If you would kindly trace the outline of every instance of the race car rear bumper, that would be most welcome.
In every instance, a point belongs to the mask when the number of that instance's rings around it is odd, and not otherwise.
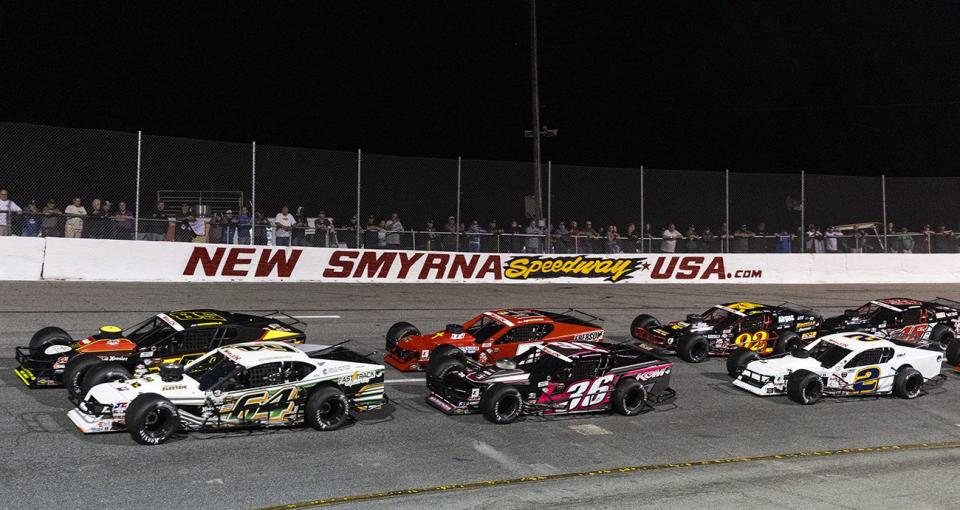
[[[426,397],[426,402],[435,408],[448,415],[456,415],[469,414],[477,412],[469,407],[466,402],[458,403],[454,403],[435,393],[432,393]]]
[[[118,423],[111,417],[99,416],[85,413],[78,408],[74,408],[69,411],[67,415],[80,431],[86,434],[113,432],[124,430],[124,426]]]

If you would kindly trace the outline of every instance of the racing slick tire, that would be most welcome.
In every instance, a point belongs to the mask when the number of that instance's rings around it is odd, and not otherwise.
[[[459,360],[464,366],[466,363],[466,353],[454,345],[447,344],[443,344],[436,347],[430,352],[429,363],[428,367],[447,358],[453,358]]]
[[[77,356],[69,360],[65,367],[62,378],[64,386],[66,387],[69,396],[82,399],[85,395],[82,389],[83,385],[83,379],[86,373],[90,368],[103,362],[101,359],[93,355],[88,354]]]
[[[29,343],[29,353],[34,356],[43,354],[45,349],[53,345],[68,345],[73,342],[69,334],[61,328],[55,327],[44,327],[35,333],[32,337]]]
[[[146,393],[138,396],[130,403],[125,412],[125,425],[133,440],[140,444],[149,445],[157,445],[166,441],[179,429],[180,421],[178,409],[170,400],[156,393]]]
[[[935,327],[930,337],[930,343],[929,348],[932,350],[938,350],[942,352],[947,351],[950,346],[955,343],[956,336],[949,326],[948,326],[942,324]]]
[[[924,381],[922,374],[914,368],[909,366],[905,366],[900,368],[896,374],[894,379],[893,388],[894,395],[900,398],[909,399],[915,398],[921,394]]]
[[[304,411],[305,422],[314,429],[327,431],[334,430],[342,426],[348,419],[350,405],[344,393],[338,388],[330,386],[317,386],[308,396]]]
[[[951,342],[946,351],[945,356],[948,363],[953,366],[960,364],[960,342],[954,341],[956,342]]]
[[[677,353],[681,360],[693,363],[699,363],[705,360],[709,355],[709,345],[707,339],[700,335],[688,335],[680,339],[677,346]]]
[[[508,424],[513,422],[520,416],[522,408],[522,399],[518,390],[514,387],[510,385],[500,384],[494,384],[484,392],[480,402],[479,407],[485,418],[489,421],[496,424]]]
[[[787,381],[787,393],[791,400],[804,405],[812,405],[819,401],[823,395],[823,381],[818,375],[808,370],[800,369],[790,375]]]
[[[95,386],[99,384],[128,379],[132,377],[128,369],[116,362],[101,362],[91,366],[84,373],[80,387],[80,398],[84,396]]]
[[[465,365],[461,360],[456,357],[450,356],[441,358],[439,361],[433,360],[431,361],[427,368],[426,377],[442,380],[445,375],[454,371],[464,372],[465,368]]]
[[[389,350],[396,346],[397,341],[405,336],[414,335],[420,335],[421,333],[419,329],[407,322],[397,322],[390,327],[387,332],[385,345],[387,350]]]
[[[648,328],[660,326],[659,320],[652,316],[647,314],[640,314],[633,319],[630,328],[630,333],[633,338],[640,339],[633,332],[638,328]]]
[[[740,347],[731,352],[726,361],[726,367],[728,375],[733,378],[737,378],[742,372],[748,363],[760,359],[759,355],[751,349]]]
[[[612,406],[614,411],[619,414],[627,416],[634,416],[640,413],[644,409],[647,399],[647,393],[643,385],[639,380],[632,378],[625,378],[617,384],[612,397]]]
[[[781,354],[795,351],[802,348],[802,342],[800,337],[795,331],[783,331],[774,349],[774,354]]]

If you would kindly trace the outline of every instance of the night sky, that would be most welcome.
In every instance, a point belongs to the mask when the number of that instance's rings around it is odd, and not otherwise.
[[[95,128],[268,144],[407,155],[528,161],[531,149],[521,133],[530,126],[528,10],[526,1],[365,2],[4,2],[0,11],[0,120]],[[539,9],[542,121],[561,135],[544,143],[543,158],[569,164],[763,172],[807,172],[861,175],[954,175],[960,156],[960,2],[565,2],[540,0]]]

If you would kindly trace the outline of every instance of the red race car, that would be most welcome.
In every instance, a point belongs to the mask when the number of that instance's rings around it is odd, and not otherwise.
[[[604,329],[593,322],[602,319],[573,309],[561,313],[541,311],[530,309],[503,309],[484,313],[462,324],[448,324],[444,330],[423,336],[415,326],[406,322],[397,322],[387,331],[385,362],[401,371],[426,370],[431,356],[458,350],[481,363],[492,364],[498,360],[512,358],[544,343],[558,341],[594,342],[601,341],[604,336]]]

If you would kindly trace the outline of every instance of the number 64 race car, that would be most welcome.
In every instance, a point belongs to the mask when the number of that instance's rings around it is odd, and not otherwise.
[[[865,333],[846,332],[825,336],[802,349],[766,359],[757,359],[756,353],[745,349],[737,351],[728,358],[728,371],[739,372],[732,384],[758,396],[786,395],[799,404],[814,404],[824,396],[893,395],[908,399],[915,398],[921,394],[925,385],[938,385],[946,379],[941,373],[942,352],[903,346]]]
[[[447,414],[482,413],[487,420],[499,424],[511,423],[522,415],[554,415],[611,411],[630,416],[638,414],[648,405],[665,402],[676,395],[669,385],[671,363],[633,346],[625,344],[569,342],[555,342],[539,346],[512,360],[501,360],[494,366],[485,366],[461,354],[451,353],[432,361],[433,365],[427,375],[427,384],[432,393],[427,398],[428,403]]]
[[[384,403],[383,366],[371,363],[365,356],[336,346],[303,346],[304,350],[279,342],[254,342],[221,347],[184,366],[178,363],[161,365],[159,373],[138,378],[95,385],[68,415],[83,433],[95,433],[127,430],[133,439],[140,444],[154,445],[164,442],[179,430],[220,430],[245,427],[264,427],[287,426],[304,423],[318,430],[333,430],[345,424],[351,410],[362,411],[377,409]]]

